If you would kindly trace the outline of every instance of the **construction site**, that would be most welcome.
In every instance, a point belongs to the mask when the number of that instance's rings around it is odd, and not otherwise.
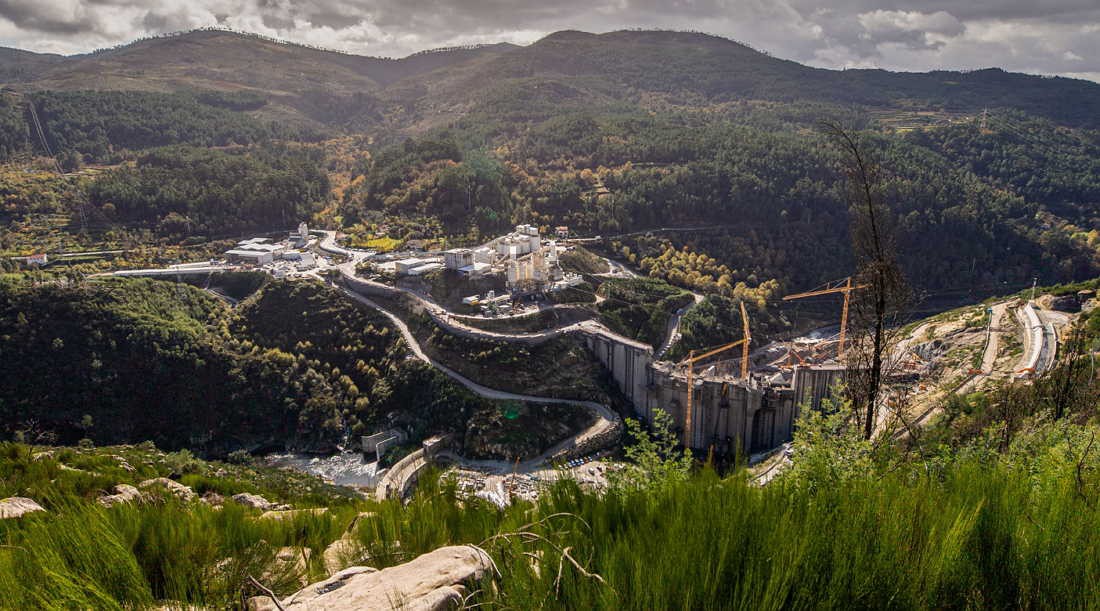
[[[595,334],[586,337],[587,345],[611,373],[639,417],[651,423],[658,408],[670,414],[685,447],[723,457],[765,453],[790,440],[801,410],[825,408],[849,375],[849,310],[853,293],[865,288],[846,278],[815,290],[785,296],[784,302],[819,297],[840,298],[839,325],[753,349],[748,316],[742,304],[743,337],[715,348],[689,352],[687,357],[675,362],[656,360],[646,346],[633,345]],[[1095,294],[1083,294],[1059,300],[1010,298],[999,302],[965,307],[896,330],[884,363],[886,387],[877,409],[876,434],[895,434],[904,426],[920,426],[934,416],[947,395],[991,388],[1001,382],[1034,377],[1054,366],[1062,330],[1074,320],[1074,312],[1095,307]]]
[[[653,422],[657,410],[663,410],[671,416],[685,447],[723,457],[764,452],[790,440],[801,408],[817,409],[830,397],[845,375],[845,368],[838,359],[843,353],[849,295],[855,288],[847,281],[843,287],[833,287],[787,297],[793,299],[833,294],[843,294],[844,304],[840,336],[799,340],[804,345],[813,344],[812,352],[792,363],[793,342],[771,345],[752,351],[752,337],[747,311],[741,302],[742,338],[710,349],[689,351],[688,356],[676,362],[656,360],[648,346],[631,345],[598,335],[586,337],[587,346],[607,368],[633,405],[637,416],[648,422]],[[787,352],[779,358],[768,358],[783,345]]]

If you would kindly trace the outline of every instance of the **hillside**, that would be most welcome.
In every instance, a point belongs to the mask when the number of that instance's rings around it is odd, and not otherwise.
[[[439,433],[455,433],[460,448],[471,457],[532,457],[586,424],[587,412],[560,407],[520,406],[523,418],[501,422],[501,413],[515,406],[481,399],[430,368],[405,359],[405,345],[390,322],[375,311],[363,308],[318,282],[269,282],[232,310],[207,293],[188,285],[140,279],[114,279],[73,287],[0,285],[0,349],[5,355],[0,382],[0,435],[41,443],[74,444],[83,439],[105,444],[151,441],[167,449],[189,449],[206,456],[223,457],[232,452],[299,451],[324,453],[358,445],[359,437],[387,427],[402,426],[417,440]]]
[[[364,57],[274,41],[257,36],[222,31],[206,30],[139,41],[111,49],[63,58],[6,49],[2,51],[11,59],[9,79],[21,90],[105,90],[158,92],[167,93],[200,89],[259,94],[272,105],[261,114],[274,118],[293,117],[342,126],[346,114],[360,113],[373,103],[372,94],[391,82],[509,50],[511,45],[490,45],[482,47],[447,49],[416,54],[402,59]]]
[[[743,467],[721,477],[708,466],[695,468],[669,443],[670,432],[658,426],[652,435],[635,427],[627,463],[601,492],[568,480],[546,484],[537,503],[519,498],[500,508],[446,477],[425,473],[410,500],[374,501],[311,478],[248,464],[205,463],[183,453],[165,453],[148,446],[60,448],[0,443],[0,496],[19,496],[43,509],[0,521],[0,595],[14,607],[137,609],[198,605],[216,608],[273,608],[256,580],[291,607],[290,595],[358,591],[366,574],[382,580],[387,596],[438,573],[426,570],[402,582],[376,571],[403,565],[444,545],[475,546],[491,559],[492,569],[467,579],[459,597],[467,604],[560,609],[661,609],[682,607],[728,609],[844,608],[975,609],[1086,607],[1100,592],[1093,551],[1100,542],[1100,458],[1095,451],[1096,384],[1086,384],[1067,402],[1051,394],[1071,372],[1062,369],[1029,386],[970,396],[965,427],[945,420],[927,435],[894,443],[863,441],[842,404],[835,413],[807,415],[792,445],[793,465],[764,487]],[[320,586],[315,585],[349,566],[371,567]],[[139,485],[127,499],[107,496],[117,485]],[[346,602],[328,608],[359,608]],[[266,510],[258,504],[287,504]]]
[[[984,108],[1014,108],[1070,125],[1097,126],[1100,84],[1061,78],[1043,78],[994,70],[968,72],[894,73],[878,70],[837,71],[812,68],[776,58],[727,39],[697,33],[650,31],[620,31],[597,35],[571,31],[555,33],[525,47],[504,44],[426,52],[399,59],[372,58],[322,50],[224,31],[196,31],[141,41],[95,53],[61,58],[5,49],[7,80],[25,90],[127,90],[167,92],[198,89],[256,92],[271,101],[270,116],[296,115],[330,125],[347,126],[349,115],[360,115],[353,123],[359,127],[401,131],[444,125],[471,113],[546,104],[648,106],[656,98],[668,104],[696,107],[742,100],[828,104],[888,109],[978,112]]]

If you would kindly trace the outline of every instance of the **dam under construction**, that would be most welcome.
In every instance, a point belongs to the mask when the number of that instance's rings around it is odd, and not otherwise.
[[[791,439],[795,423],[802,407],[817,409],[829,398],[837,382],[843,381],[845,369],[834,361],[799,364],[787,367],[769,367],[767,372],[753,372],[741,377],[733,367],[740,364],[737,359],[706,364],[702,371],[689,376],[683,363],[654,360],[651,347],[601,334],[585,334],[585,345],[604,366],[633,407],[635,417],[651,424],[658,410],[663,410],[671,416],[676,432],[685,446],[696,451],[713,451],[722,456],[754,453],[769,450]]]

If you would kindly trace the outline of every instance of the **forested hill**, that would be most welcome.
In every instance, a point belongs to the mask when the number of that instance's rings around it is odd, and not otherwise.
[[[1000,292],[1038,278],[1047,283],[1085,279],[1100,274],[1100,83],[1014,74],[994,69],[969,72],[893,73],[876,70],[833,71],[807,67],[716,36],[668,31],[557,32],[527,46],[501,45],[439,50],[395,60],[355,56],[222,31],[196,31],[68,58],[16,53],[10,71],[23,75],[8,84],[23,95],[0,95],[0,161],[44,154],[31,122],[28,101],[36,106],[46,141],[68,171],[90,163],[115,166],[87,181],[87,217],[98,225],[153,231],[157,239],[179,242],[268,227],[308,216],[311,224],[341,227],[361,243],[444,239],[473,244],[516,224],[567,225],[579,236],[609,235],[607,249],[654,276],[697,290],[767,299],[789,289],[807,288],[851,273],[848,206],[838,168],[841,160],[819,129],[825,119],[856,129],[886,170],[886,191],[897,218],[898,247],[910,278],[919,290]],[[44,208],[25,194],[5,202],[12,221],[34,224],[25,215]],[[711,227],[709,232],[644,234],[655,227]],[[50,212],[76,214],[59,203]],[[20,246],[19,255],[42,247]]]
[[[973,113],[987,107],[1016,109],[1069,125],[1096,126],[1100,120],[1100,85],[1085,81],[1014,74],[994,69],[969,72],[894,73],[880,70],[826,71],[783,60],[723,38],[695,33],[654,31],[622,31],[596,35],[570,31],[554,33],[526,47],[503,44],[434,51],[395,60],[352,55],[273,41],[256,36],[220,31],[197,31],[137,42],[113,49],[64,58],[3,50],[5,61],[0,77],[20,89],[95,89],[171,91],[198,89],[256,92],[275,104],[268,111],[289,111],[301,118],[333,125],[403,130],[443,124],[478,109],[537,103],[646,105],[648,93],[670,97],[667,101],[678,105],[701,106],[735,100],[791,101]]]

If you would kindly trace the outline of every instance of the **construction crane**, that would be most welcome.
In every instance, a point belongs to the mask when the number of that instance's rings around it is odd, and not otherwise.
[[[742,347],[741,370],[741,380],[748,379],[749,350],[751,342],[751,333],[746,310],[743,300],[740,304],[740,309],[743,325],[743,338],[707,351],[697,356],[694,350],[689,351],[689,356],[677,364],[686,368],[687,396],[685,412],[684,437],[684,446],[691,448],[692,423],[693,419],[694,369],[697,362],[740,346]]]
[[[840,281],[838,285],[783,297],[783,301],[788,301],[823,295],[839,293],[843,294],[843,302],[839,332],[837,357],[838,361],[842,359],[845,352],[847,325],[851,294],[854,290],[866,289],[869,285],[854,285],[852,276]]]

